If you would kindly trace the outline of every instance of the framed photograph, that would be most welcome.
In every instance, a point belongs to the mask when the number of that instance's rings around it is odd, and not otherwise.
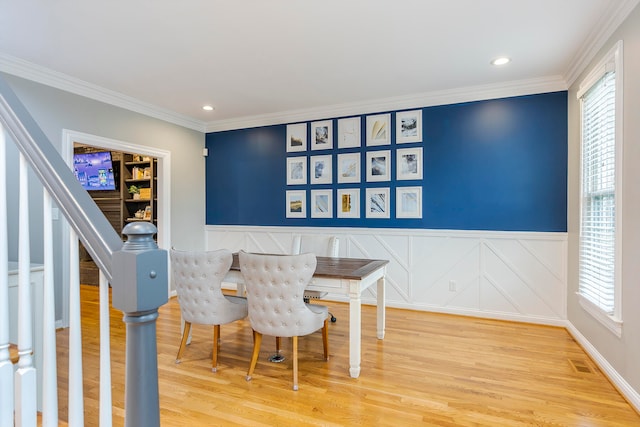
[[[303,152],[307,150],[307,123],[300,123],[296,124],[287,125],[286,132],[286,152]]]
[[[310,169],[311,175],[310,184],[332,184],[332,155],[322,155],[320,156],[310,156]]]
[[[311,150],[318,150],[333,149],[333,124],[332,120],[327,120],[325,121],[319,121],[311,123]]]
[[[390,175],[391,163],[391,154],[390,150],[384,150],[380,151],[371,151],[366,153],[366,173],[367,181],[369,182],[390,181],[391,173]]]
[[[396,187],[396,218],[422,218],[422,187]]]
[[[148,221],[150,221],[152,218],[151,206],[149,205],[145,207],[145,208],[143,216],[143,220]]]
[[[396,143],[399,144],[403,143],[422,142],[422,110],[415,110],[396,113]]]
[[[379,115],[366,116],[366,128],[367,132],[366,137],[366,145],[369,146],[390,145],[390,114],[381,114]]]
[[[337,218],[360,218],[360,189],[356,188],[349,189],[337,189]]]
[[[338,148],[344,148],[361,147],[361,117],[355,117],[351,118],[338,119]]]
[[[397,163],[396,172],[396,180],[421,180],[423,177],[423,170],[422,147],[399,149],[396,152]]]
[[[366,218],[390,218],[389,209],[390,205],[389,198],[390,193],[389,188],[366,188]]]
[[[331,188],[326,190],[311,190],[311,218],[332,218],[333,207],[332,202],[332,192]]]
[[[306,218],[306,191],[302,190],[296,190],[294,191],[286,191],[286,218]]]
[[[337,179],[338,183],[359,183],[361,179],[360,157],[360,153],[349,153],[347,154],[338,154],[337,159]]]
[[[298,157],[287,157],[287,185],[303,185],[307,184],[307,156],[302,156]]]

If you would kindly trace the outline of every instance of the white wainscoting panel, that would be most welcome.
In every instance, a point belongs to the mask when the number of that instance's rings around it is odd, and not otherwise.
[[[393,229],[221,226],[206,226],[206,243],[209,250],[224,248],[268,253],[289,253],[293,234],[333,234],[340,238],[340,256],[360,258],[388,259],[386,287],[387,306],[394,307],[565,326],[566,322],[567,260],[567,233]],[[370,289],[363,296],[363,303],[375,304],[375,289]],[[335,295],[329,299],[344,301],[344,297]]]

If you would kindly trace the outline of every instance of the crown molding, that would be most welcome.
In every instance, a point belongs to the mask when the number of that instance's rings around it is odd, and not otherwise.
[[[0,71],[78,95],[155,118],[187,128],[201,132],[205,132],[206,127],[205,123],[154,105],[136,99],[118,92],[109,90],[101,87],[50,69],[32,63],[0,52]]]
[[[581,47],[570,63],[567,71],[565,74],[565,79],[568,87],[571,87],[611,36],[640,2],[640,0],[623,0],[619,2],[612,2],[608,11],[602,15],[598,23],[593,26],[593,30],[585,40]]]
[[[204,133],[255,127],[364,114],[467,102],[566,90],[568,86],[565,80],[560,76],[555,76],[474,86],[395,97],[376,99],[362,102],[341,104],[236,118],[205,123],[147,103],[142,102],[134,98],[72,77],[0,52],[0,71],[52,87],[132,111]]]
[[[568,86],[562,76],[552,76],[548,77],[514,81],[444,90],[398,97],[371,100],[363,102],[339,104],[331,106],[287,111],[277,113],[242,117],[226,120],[213,121],[206,124],[206,132],[214,132],[314,120],[399,110],[476,101],[566,90]]]

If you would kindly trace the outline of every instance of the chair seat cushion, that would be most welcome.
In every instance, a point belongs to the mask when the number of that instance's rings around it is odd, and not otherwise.
[[[247,305],[247,301],[246,297],[237,296],[231,295],[224,295],[225,299],[226,299],[230,302],[237,304]]]
[[[328,315],[328,307],[326,306],[315,304],[306,304],[307,307],[312,311],[317,314],[322,314],[325,319]]]

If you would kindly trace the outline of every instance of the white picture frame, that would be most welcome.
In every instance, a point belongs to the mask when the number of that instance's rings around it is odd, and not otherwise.
[[[365,204],[366,214],[366,218],[390,218],[390,203],[389,199],[390,195],[390,190],[387,186],[386,188],[366,188],[366,200]]]
[[[396,143],[399,144],[407,143],[422,142],[422,110],[414,110],[410,111],[396,112]]]
[[[396,180],[423,180],[423,158],[422,154],[423,152],[422,147],[414,147],[412,148],[396,149]]]
[[[347,188],[345,189],[338,189],[336,202],[337,206],[337,218],[360,218],[360,188]]]
[[[321,155],[317,156],[310,156],[310,184],[332,184],[332,155]]]
[[[332,189],[327,189],[325,190],[311,190],[311,218],[333,218],[333,206]]]
[[[311,150],[325,150],[333,148],[333,120],[325,120],[323,121],[317,121],[311,123]]]
[[[287,157],[287,169],[287,185],[303,185],[307,184],[307,156],[299,156],[297,157]]]
[[[422,187],[415,186],[417,187],[396,187],[396,218],[422,218]]]
[[[391,115],[387,113],[388,114],[382,114],[367,116],[366,119],[366,146],[373,146],[390,145],[391,141],[391,132],[390,128],[391,122]]]
[[[302,152],[307,151],[307,123],[299,123],[297,124],[293,124],[287,125],[286,130],[286,152]]]
[[[361,169],[360,165],[361,161],[361,156],[359,152],[354,153],[348,153],[338,154],[337,159],[337,183],[359,183],[361,180]]]
[[[338,148],[354,148],[361,147],[361,117],[348,118],[338,119]]]
[[[366,152],[366,176],[367,182],[375,182],[390,181],[391,175],[391,150],[381,150],[379,151],[370,151]]]
[[[286,218],[306,218],[306,190],[287,190],[286,193]]]

